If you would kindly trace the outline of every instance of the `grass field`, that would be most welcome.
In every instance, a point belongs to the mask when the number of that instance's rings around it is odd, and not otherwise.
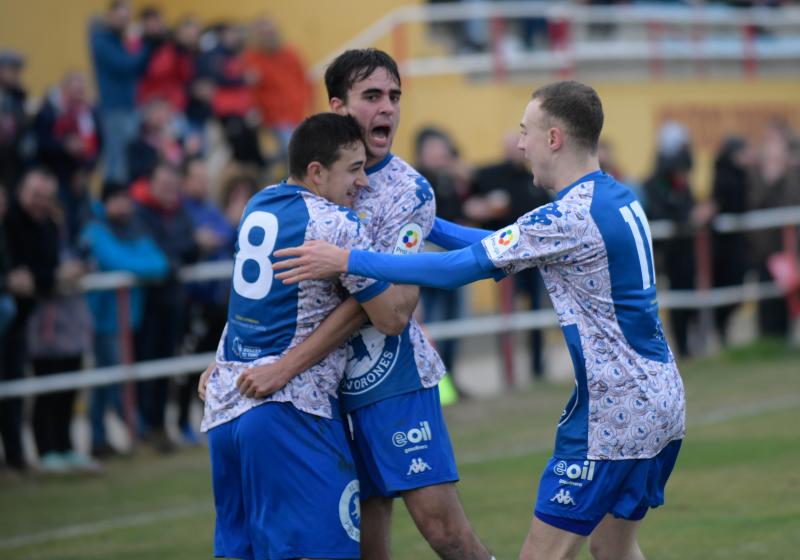
[[[688,435],[667,490],[667,506],[650,513],[639,538],[648,559],[800,559],[800,353],[773,344],[761,343],[714,358],[689,362],[682,366],[688,401]],[[211,557],[214,520],[207,454],[202,448],[160,459],[143,453],[131,459],[111,463],[103,477],[32,478],[21,481],[0,480],[0,558],[33,560],[148,559],[194,559]],[[459,487],[468,514],[480,535],[500,560],[515,558],[529,525],[538,477],[551,449],[555,421],[572,388],[566,385],[539,384],[500,398],[461,403],[447,409],[447,418],[463,477]],[[435,558],[398,502],[393,532],[393,557],[400,560]]]

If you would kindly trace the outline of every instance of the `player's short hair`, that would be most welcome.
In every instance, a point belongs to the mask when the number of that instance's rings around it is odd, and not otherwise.
[[[558,121],[565,126],[567,134],[572,137],[579,146],[593,153],[597,152],[599,137],[603,126],[604,116],[601,101],[596,91],[588,85],[574,81],[561,81],[544,86],[533,92],[532,99],[540,100],[540,105],[545,114]]]
[[[345,51],[334,60],[327,68],[325,74],[325,82],[329,100],[336,97],[346,102],[348,92],[354,84],[369,77],[377,68],[384,68],[400,87],[401,83],[400,74],[395,60],[386,52],[372,48],[366,49],[353,49]]]
[[[339,159],[341,148],[364,142],[361,129],[353,117],[340,115],[333,113],[320,113],[304,120],[295,130],[290,140],[288,149],[289,171],[291,176],[300,179],[306,177],[308,165],[315,161],[328,168]]]

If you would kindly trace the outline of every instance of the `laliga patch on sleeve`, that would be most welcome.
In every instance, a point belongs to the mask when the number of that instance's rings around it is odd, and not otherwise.
[[[412,222],[402,227],[399,234],[395,245],[394,252],[395,255],[413,254],[419,252],[422,242],[422,229],[420,225]]]
[[[517,224],[512,224],[497,231],[493,234],[482,241],[487,254],[491,260],[497,259],[517,244],[520,238],[520,231]]]

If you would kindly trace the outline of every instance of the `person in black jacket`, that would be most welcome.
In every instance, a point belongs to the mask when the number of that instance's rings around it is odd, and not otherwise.
[[[24,60],[20,54],[11,50],[2,50],[0,54],[0,183],[9,186],[16,185],[23,169],[23,156],[22,149],[23,139],[27,129],[28,121],[25,110],[27,99],[27,93],[21,82]]]
[[[750,157],[750,150],[744,139],[739,137],[729,137],[724,142],[715,159],[712,198],[718,213],[727,214],[738,214],[746,212],[748,208],[748,165]],[[724,233],[714,232],[712,239],[713,277],[714,287],[742,285],[748,266],[747,237],[742,232]],[[725,343],[728,321],[738,305],[732,304],[715,308],[715,324],[721,341]]]
[[[659,140],[655,171],[644,184],[647,217],[651,220],[670,220],[678,225],[678,230],[673,238],[654,242],[655,258],[662,258],[671,290],[692,290],[695,286],[695,250],[692,225],[692,214],[695,208],[695,201],[689,180],[693,162],[688,133],[682,125],[676,122],[668,122],[663,125],[659,133]],[[689,328],[696,315],[693,310],[671,309],[670,321],[678,355],[684,357],[689,355]]]
[[[504,161],[477,169],[475,177],[475,193],[484,197],[496,210],[491,217],[481,221],[481,227],[494,231],[514,222],[529,210],[550,202],[550,197],[545,190],[534,185],[530,168],[522,152],[518,149],[519,131],[510,131],[503,137]],[[515,289],[527,296],[531,310],[541,309],[541,297],[544,287],[538,268],[530,268],[518,272],[514,277]],[[542,332],[538,329],[529,331],[530,363],[531,373],[534,378],[540,379],[544,374],[544,364]],[[492,200],[502,201],[502,204],[491,204]]]
[[[53,215],[58,182],[50,172],[40,168],[32,168],[22,177],[15,200],[11,205],[4,227],[6,235],[10,269],[7,279],[11,292],[15,295],[16,315],[3,338],[2,361],[0,368],[3,380],[23,378],[28,358],[26,328],[27,320],[33,312],[39,298],[52,294],[56,287],[56,272],[59,262],[59,231]],[[0,433],[2,437],[7,465],[18,470],[26,469],[21,442],[22,398],[0,400]]]

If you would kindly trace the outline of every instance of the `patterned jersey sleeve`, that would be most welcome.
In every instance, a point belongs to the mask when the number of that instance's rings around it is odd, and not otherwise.
[[[591,250],[594,240],[585,238],[584,234],[588,225],[588,217],[585,212],[562,202],[554,202],[540,207],[519,218],[515,223],[500,229],[481,242],[486,255],[493,265],[511,275],[523,269],[557,263],[566,264],[575,259],[580,252]]]
[[[394,254],[413,254],[420,251],[433,226],[436,213],[435,199],[431,185],[423,176],[415,174],[407,176],[402,186],[395,187],[396,194],[388,206],[379,231],[376,249],[382,252],[390,252]]]
[[[329,237],[325,240],[340,247],[353,250],[371,250],[371,244],[356,214],[350,209],[330,204],[332,215],[332,221],[336,224],[334,228],[329,228]],[[368,301],[388,289],[389,284],[383,281],[347,274],[341,274],[340,279],[342,286],[360,302]]]

